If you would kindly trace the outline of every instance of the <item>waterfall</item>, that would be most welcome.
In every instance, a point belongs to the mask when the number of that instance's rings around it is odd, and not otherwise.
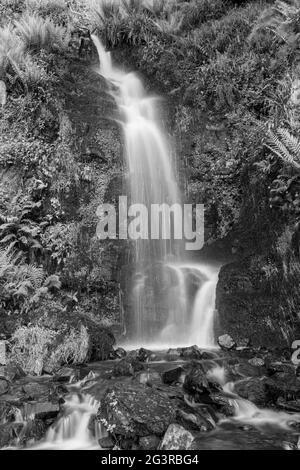
[[[194,344],[206,348],[215,347],[213,332],[215,293],[218,275],[218,268],[202,263],[194,264],[186,263],[182,241],[175,239],[178,221],[174,217],[174,233],[172,239],[139,239],[135,241],[135,274],[132,280],[130,302],[133,318],[127,331],[125,342],[127,347],[146,346],[156,348],[183,346]],[[157,98],[147,94],[139,77],[134,73],[127,73],[113,65],[110,52],[106,52],[99,39],[93,36],[100,60],[99,74],[105,79],[109,93],[116,103],[124,137],[125,157],[129,175],[130,204],[142,204],[149,209],[152,204],[182,204],[180,191],[176,181],[172,151],[163,131],[157,110]]]
[[[38,450],[74,450],[78,449],[85,450],[99,450],[99,445],[98,440],[108,434],[103,427],[98,421],[92,419],[96,414],[100,403],[88,394],[73,393],[65,402],[62,415],[57,421],[48,431],[44,440],[31,447],[31,449]]]

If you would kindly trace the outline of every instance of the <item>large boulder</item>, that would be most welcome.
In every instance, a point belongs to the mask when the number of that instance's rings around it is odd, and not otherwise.
[[[194,440],[194,436],[188,431],[183,427],[178,424],[171,424],[168,428],[159,447],[160,450],[188,450],[191,446],[191,445]]]
[[[151,435],[162,436],[171,422],[174,420],[176,414],[173,402],[164,394],[154,389],[140,385],[132,385],[119,384],[107,390],[97,414],[97,419],[112,429],[114,434],[122,436],[122,438],[131,438],[136,436],[143,437]]]

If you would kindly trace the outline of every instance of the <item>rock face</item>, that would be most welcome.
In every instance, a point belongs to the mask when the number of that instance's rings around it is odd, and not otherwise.
[[[300,322],[293,324],[292,337],[291,332],[287,330],[288,326],[286,319],[282,313],[282,309],[281,300],[276,289],[270,290],[260,269],[252,262],[251,258],[247,258],[224,266],[220,270],[216,296],[216,307],[218,311],[218,322],[216,326],[216,335],[222,335],[226,333],[232,336],[237,343],[246,337],[250,339],[251,343],[254,347],[259,347],[264,346],[268,348],[281,347],[290,347],[294,338],[298,340],[300,332]]]
[[[131,438],[136,436],[143,437],[151,435],[162,436],[175,417],[175,410],[172,401],[160,392],[141,385],[117,385],[112,388],[108,389],[103,399],[97,415],[97,419],[106,423],[113,428],[114,434],[122,436],[124,438]]]
[[[160,450],[188,450],[190,447],[194,439],[193,435],[183,427],[177,424],[171,424],[168,428],[164,436],[160,446]]]

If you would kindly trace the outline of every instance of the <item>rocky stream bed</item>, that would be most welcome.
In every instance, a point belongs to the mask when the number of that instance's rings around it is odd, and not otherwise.
[[[288,351],[280,350],[254,349],[247,346],[233,347],[210,351],[201,350],[196,346],[160,352],[143,349],[127,352],[120,348],[115,350],[113,359],[74,367],[64,367],[52,376],[44,374],[40,377],[26,376],[18,366],[12,364],[2,367],[0,381],[0,448],[19,448],[62,449],[69,448],[146,450],[155,449],[299,449],[300,433],[300,368],[291,363]]]

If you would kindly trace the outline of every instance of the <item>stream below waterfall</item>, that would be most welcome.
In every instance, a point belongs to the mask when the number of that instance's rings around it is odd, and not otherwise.
[[[145,390],[150,390],[150,395],[156,396],[157,391],[167,400],[171,396],[177,411],[175,422],[182,423],[179,418],[182,414],[186,420],[184,426],[189,429],[195,439],[190,449],[299,449],[300,433],[300,413],[291,413],[275,407],[260,407],[248,400],[239,396],[235,390],[235,385],[249,378],[240,376],[236,381],[229,380],[231,364],[236,368],[246,364],[243,358],[240,362],[233,354],[226,355],[223,351],[202,351],[205,358],[207,354],[214,359],[192,360],[172,359],[173,349],[169,353],[154,351],[156,361],[144,363],[143,368],[132,376],[114,376],[115,366],[125,360],[96,363],[88,365],[89,373],[80,381],[68,384],[59,415],[40,441],[29,440],[24,448],[44,450],[101,450],[100,442],[104,442],[111,432],[115,449],[124,448],[124,442],[128,447],[128,439],[124,441],[120,440],[120,436],[115,436],[113,425],[95,417],[107,390],[119,385],[124,389],[136,387],[140,394]],[[219,396],[232,410],[227,417],[223,410],[207,404],[207,395],[203,403],[185,391],[186,376],[195,365],[206,371],[206,376],[210,382],[218,385]],[[163,377],[166,372],[179,367],[182,368],[182,375],[173,384],[165,384]],[[35,419],[34,404],[32,404],[30,413],[26,417],[20,412],[16,418],[26,426]],[[199,410],[210,424],[209,430],[195,425]],[[137,429],[137,436],[131,435],[131,450],[140,448]],[[12,449],[20,446],[16,440],[15,445],[5,447]],[[205,410],[204,416],[202,406]]]

